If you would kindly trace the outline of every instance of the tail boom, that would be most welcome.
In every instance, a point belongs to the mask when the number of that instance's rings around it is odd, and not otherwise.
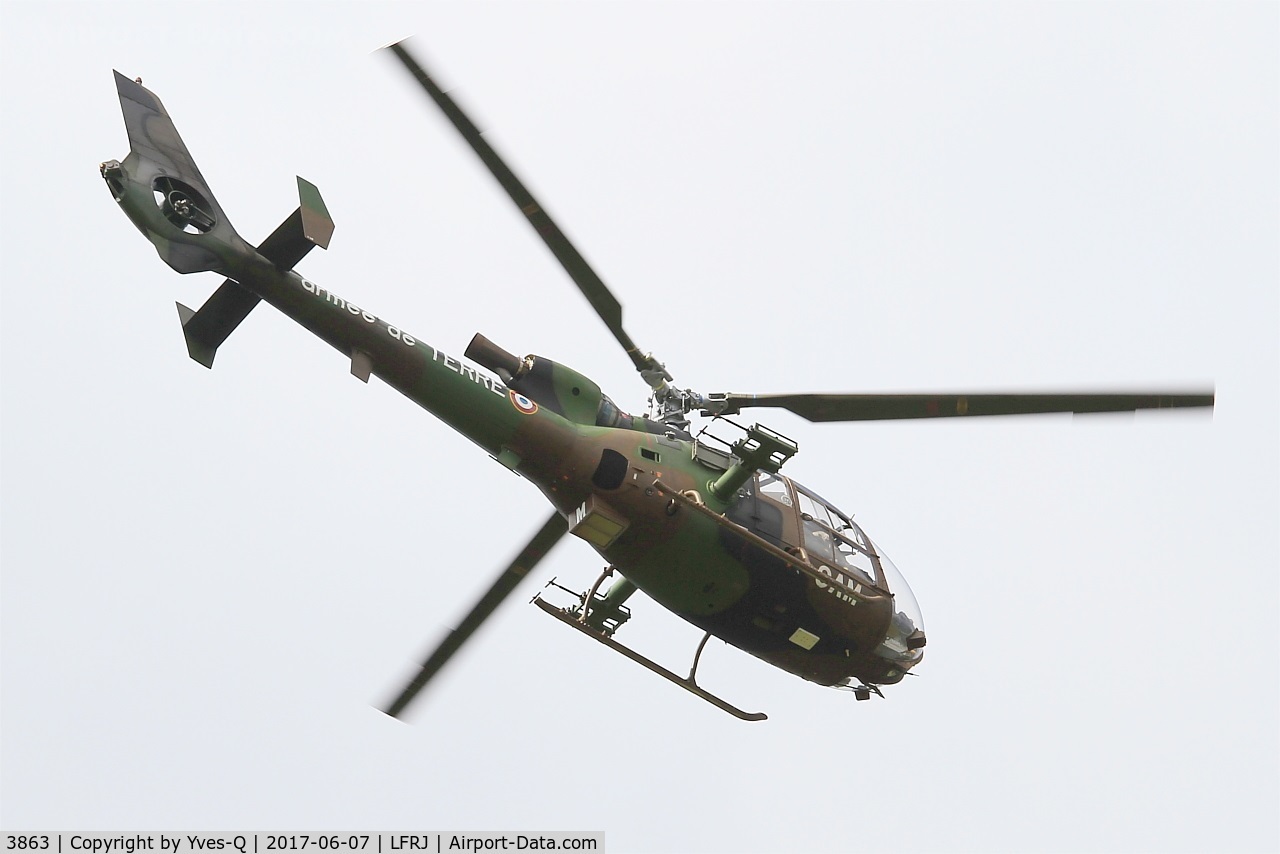
[[[474,369],[299,275],[293,268],[315,246],[327,247],[334,225],[318,189],[299,177],[299,206],[259,247],[252,247],[237,234],[209,188],[158,97],[116,71],[115,78],[131,149],[125,160],[102,163],[100,172],[124,213],[155,246],[164,262],[180,273],[215,271],[227,278],[198,311],[177,304],[189,356],[210,368],[218,348],[260,301],[267,302],[334,347],[350,360],[351,373],[365,382],[375,374],[495,456],[514,466],[521,456],[509,449],[517,432],[532,420],[561,419],[545,410],[532,419],[512,403],[501,380]]]

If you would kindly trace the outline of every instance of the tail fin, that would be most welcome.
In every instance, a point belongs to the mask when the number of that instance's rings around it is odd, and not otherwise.
[[[101,172],[120,207],[153,244],[164,261],[180,273],[215,271],[230,276],[260,256],[279,269],[290,270],[316,245],[326,248],[335,227],[317,187],[298,177],[300,207],[255,250],[238,235],[215,198],[160,100],[137,81],[130,80],[116,71],[115,81],[131,149],[123,163],[114,160],[101,164]],[[260,301],[260,297],[228,278],[198,311],[177,305],[190,356],[210,368],[217,349]]]
[[[116,71],[115,80],[131,150],[124,162],[109,161],[100,168],[116,199],[133,222],[156,247],[162,259],[181,274],[209,270],[226,272],[232,254],[253,250],[237,235],[204,179],[160,100],[153,93]]]

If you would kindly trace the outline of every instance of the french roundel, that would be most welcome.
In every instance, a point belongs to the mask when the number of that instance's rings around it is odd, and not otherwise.
[[[536,413],[538,410],[538,405],[533,401],[527,397],[514,391],[509,391],[509,398],[516,409],[520,412],[527,415]]]

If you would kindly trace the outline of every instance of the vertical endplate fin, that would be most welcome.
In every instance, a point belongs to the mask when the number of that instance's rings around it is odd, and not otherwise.
[[[249,292],[232,280],[226,280],[197,312],[178,302],[177,306],[189,355],[195,361],[211,369],[217,349],[260,301],[260,297]]]
[[[297,181],[300,203],[302,233],[307,241],[326,250],[334,230],[334,224],[321,195],[317,187],[298,175]]]
[[[280,270],[290,270],[307,255],[314,246],[327,247],[334,230],[334,225],[318,189],[304,178],[297,177],[300,205],[256,250]]]

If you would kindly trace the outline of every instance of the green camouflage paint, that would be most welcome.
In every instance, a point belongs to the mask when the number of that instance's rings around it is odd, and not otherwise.
[[[721,517],[750,496],[755,470],[776,471],[795,446],[759,426],[750,429],[729,469],[695,453],[694,442],[680,430],[620,412],[594,382],[576,370],[541,357],[515,358],[491,345],[487,351],[502,363],[503,380],[443,351],[292,270],[314,245],[326,246],[334,226],[317,188],[299,178],[300,207],[256,249],[232,228],[157,97],[117,73],[116,80],[131,145],[126,161],[103,163],[101,170],[116,202],[177,272],[217,271],[228,279],[198,312],[179,306],[190,356],[210,368],[217,348],[260,300],[266,302],[338,350],[360,380],[375,375],[534,484],[557,511],[466,620],[467,629],[437,650],[420,676],[391,707],[397,712],[568,529],[580,535],[623,575],[610,600],[616,606],[635,587],[690,622],[779,667],[819,683],[885,679],[885,662],[870,654],[888,621],[889,590],[870,591],[857,601],[838,592],[843,580],[821,581],[751,547],[749,533]]]

